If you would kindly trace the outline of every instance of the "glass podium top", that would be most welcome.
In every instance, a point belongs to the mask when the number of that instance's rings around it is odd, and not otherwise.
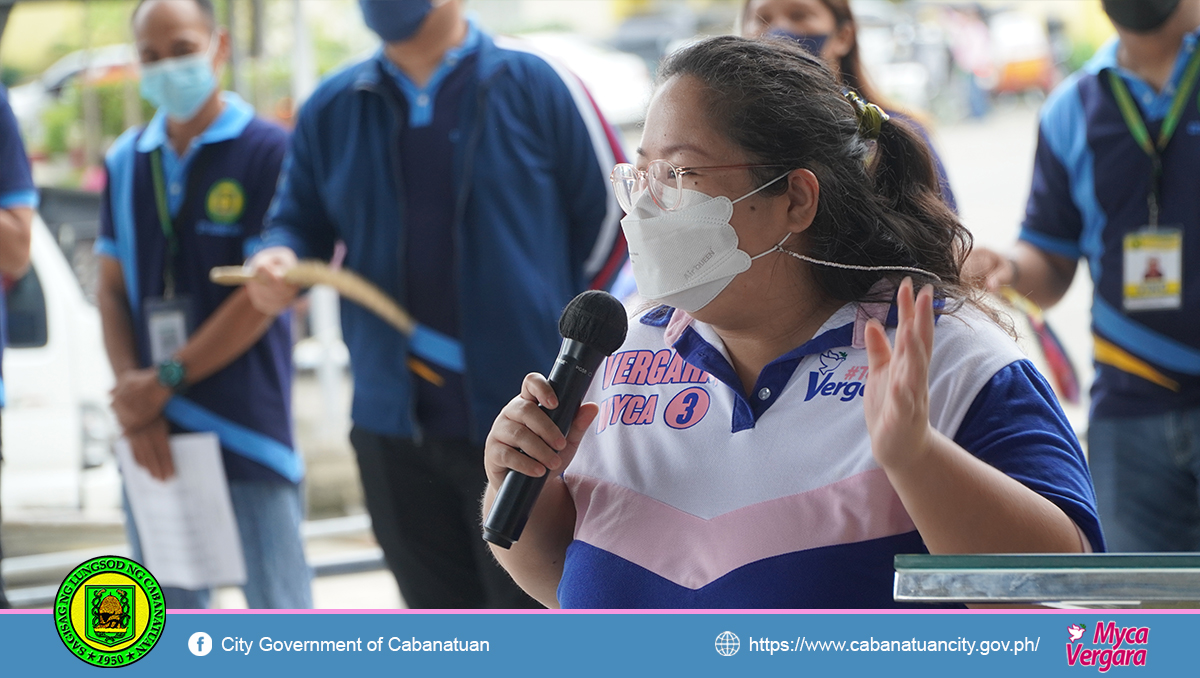
[[[1097,607],[1200,607],[1200,554],[1153,553],[1147,554],[895,555],[894,599],[898,602],[934,603],[1062,604],[1068,606]]]

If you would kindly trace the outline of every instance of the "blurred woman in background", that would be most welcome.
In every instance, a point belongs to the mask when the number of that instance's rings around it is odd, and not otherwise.
[[[859,53],[856,22],[848,0],[746,0],[740,18],[740,33],[743,37],[754,38],[762,37],[788,39],[797,42],[808,52],[822,59],[845,88],[855,91],[864,99],[879,106],[887,112],[893,121],[900,120],[912,127],[926,142],[933,157],[943,197],[947,204],[956,211],[956,204],[943,163],[934,148],[928,130],[912,116],[901,112],[881,95],[867,76]]]

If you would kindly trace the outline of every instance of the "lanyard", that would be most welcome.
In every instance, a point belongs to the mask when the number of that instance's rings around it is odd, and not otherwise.
[[[209,145],[202,145],[197,151],[187,170],[188,179],[183,200],[175,218],[171,217],[168,203],[161,157],[161,148],[156,148],[150,153],[151,171],[157,210],[161,228],[167,242],[167,256],[164,265],[164,299],[173,299],[176,289],[175,262],[179,253],[180,245],[177,230],[180,220],[186,219],[195,197],[200,193],[201,183],[205,178],[205,172],[210,158]]]
[[[1152,161],[1152,180],[1148,199],[1150,228],[1156,228],[1158,223],[1161,189],[1162,163],[1161,154],[1168,144],[1180,121],[1200,69],[1200,46],[1196,46],[1192,53],[1167,115],[1164,119],[1156,143],[1152,141],[1144,120],[1127,87],[1114,68],[1107,71],[1112,90],[1127,126],[1135,140]]]
[[[164,265],[164,287],[163,298],[168,299],[173,299],[175,290],[174,261],[179,249],[178,239],[170,213],[166,194],[161,157],[161,148],[156,148],[150,153],[151,168],[156,204],[161,227],[167,242],[167,256]]]

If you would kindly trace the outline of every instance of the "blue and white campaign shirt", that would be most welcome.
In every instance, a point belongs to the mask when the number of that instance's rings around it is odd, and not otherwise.
[[[588,400],[600,403],[601,411],[564,477],[577,509],[575,538],[568,551],[557,597],[564,608],[795,608],[892,607],[893,555],[927,552],[920,535],[872,453],[862,407],[869,362],[861,340],[867,314],[851,303],[834,314],[810,341],[766,365],[752,393],[746,394],[713,328],[664,306],[651,310],[632,323],[625,345],[606,361],[588,393]],[[1085,548],[1104,549],[1091,482],[1081,450],[1048,385],[1022,355],[1015,342],[978,311],[968,308],[939,318],[930,372],[930,420],[938,431],[1061,507],[1086,537]]]
[[[1179,308],[1129,311],[1124,308],[1125,240],[1148,224],[1152,160],[1139,146],[1125,122],[1106,73],[1111,70],[1120,76],[1140,110],[1151,137],[1156,141],[1200,36],[1200,30],[1184,37],[1173,71],[1161,92],[1117,64],[1117,40],[1103,46],[1087,64],[1056,89],[1043,108],[1030,193],[1020,239],[1047,252],[1074,260],[1086,256],[1093,284],[1092,328],[1096,336],[1096,377],[1092,387],[1092,414],[1097,417],[1140,416],[1200,406],[1200,256],[1200,98],[1194,88],[1186,101],[1178,125],[1161,155],[1163,167],[1159,224],[1182,231],[1182,288]]]

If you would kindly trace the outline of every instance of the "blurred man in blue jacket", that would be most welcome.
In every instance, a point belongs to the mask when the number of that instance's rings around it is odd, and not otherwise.
[[[360,307],[343,305],[342,318],[355,380],[351,435],[376,536],[408,606],[441,608],[520,607],[534,605],[493,561],[480,537],[479,501],[486,483],[481,446],[494,418],[530,371],[547,372],[558,349],[557,316],[572,297],[585,289],[607,286],[625,258],[618,225],[621,214],[606,177],[622,155],[614,136],[577,79],[513,41],[489,36],[465,16],[461,0],[360,1],[365,22],[386,43],[376,55],[328,78],[302,107],[261,251],[249,262],[259,276],[248,288],[257,308],[266,313],[283,312],[297,293],[281,276],[299,257],[329,259],[338,240],[346,243],[346,265],[401,301],[421,325],[409,340]]]

